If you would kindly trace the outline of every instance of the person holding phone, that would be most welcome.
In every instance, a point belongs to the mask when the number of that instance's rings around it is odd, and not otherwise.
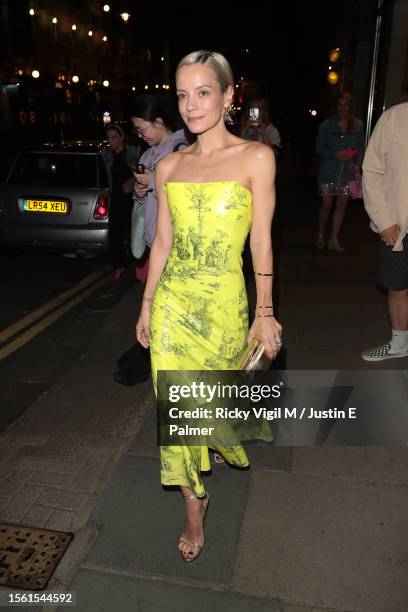
[[[244,124],[240,134],[242,139],[261,142],[271,147],[276,156],[281,148],[281,139],[278,129],[271,123],[267,101],[261,97],[250,101],[243,116]]]
[[[245,141],[226,130],[225,121],[234,93],[234,82],[230,66],[224,55],[211,51],[196,51],[181,59],[176,71],[176,82],[179,110],[183,120],[197,139],[190,147],[166,155],[156,166],[156,190],[158,198],[157,228],[151,250],[149,269],[140,315],[136,325],[137,340],[146,348],[150,346],[153,378],[157,392],[157,371],[232,370],[237,368],[247,345],[256,337],[262,342],[268,357],[275,357],[280,348],[282,328],[274,316],[272,297],[273,265],[271,229],[275,206],[275,156],[266,144]],[[160,447],[162,485],[179,486],[184,502],[186,521],[178,546],[183,561],[195,561],[204,547],[203,523],[209,500],[201,474],[211,469],[208,446],[171,446]],[[242,267],[242,251],[249,232],[257,295],[256,317],[248,331],[248,304]],[[221,445],[213,448],[232,464],[241,468],[250,465],[242,444],[226,446]]]
[[[145,251],[145,245],[150,249],[155,234],[157,215],[157,196],[155,188],[155,167],[159,160],[170,152],[184,148],[188,145],[187,137],[184,129],[177,129],[177,121],[173,115],[169,102],[158,96],[146,95],[135,96],[131,109],[131,120],[138,136],[150,146],[141,156],[137,165],[133,169],[134,176],[136,181],[134,195],[134,208],[132,216],[132,252],[135,258],[139,259],[136,265],[136,276],[142,283],[146,280],[148,264],[148,257]]]
[[[119,124],[111,124],[106,129],[106,134],[109,147],[103,150],[102,156],[107,172],[110,188],[109,216],[108,221],[111,261],[114,271],[111,282],[117,282],[124,275],[129,259],[126,252],[126,246],[128,242],[130,231],[133,200],[133,192],[135,181],[132,172],[132,168],[140,153],[139,149],[126,143],[124,132]]]
[[[321,158],[318,177],[319,193],[321,200],[318,223],[318,233],[315,245],[321,251],[325,245],[325,231],[334,200],[335,206],[330,237],[327,243],[327,249],[339,252],[344,252],[344,248],[339,242],[339,233],[343,223],[350,194],[348,183],[356,173],[360,174],[360,170],[364,153],[364,133],[362,121],[354,116],[353,100],[351,94],[343,91],[337,98],[336,111],[336,116],[325,120],[319,127],[316,143],[316,152]]]

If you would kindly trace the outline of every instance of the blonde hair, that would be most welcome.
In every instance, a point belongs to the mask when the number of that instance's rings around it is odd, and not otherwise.
[[[212,69],[221,88],[222,94],[226,91],[228,86],[234,86],[234,81],[233,74],[229,63],[223,55],[217,52],[204,50],[201,50],[192,52],[185,56],[179,63],[176,70],[176,74],[183,66],[197,64],[202,64],[207,66]]]

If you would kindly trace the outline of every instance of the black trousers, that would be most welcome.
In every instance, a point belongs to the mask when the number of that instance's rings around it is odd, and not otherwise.
[[[121,199],[120,200],[112,201],[109,213],[109,235],[111,259],[112,265],[115,269],[125,267],[129,262],[129,246],[131,223],[131,215],[133,203],[133,198]]]

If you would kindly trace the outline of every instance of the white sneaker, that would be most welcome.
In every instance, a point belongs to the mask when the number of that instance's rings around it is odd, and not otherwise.
[[[398,352],[394,353],[390,353],[391,347],[390,342],[387,342],[382,345],[365,351],[361,354],[362,359],[369,361],[380,361],[393,358],[399,358],[408,356],[408,348],[405,348]]]

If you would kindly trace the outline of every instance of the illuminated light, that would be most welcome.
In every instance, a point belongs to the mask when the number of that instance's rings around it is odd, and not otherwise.
[[[79,81],[79,77],[78,75],[74,75],[72,78],[73,83],[78,83]]]
[[[159,88],[159,84],[156,84],[155,87],[157,90]]]
[[[334,71],[330,71],[327,76],[327,80],[330,85],[335,85],[337,84],[339,80],[339,76],[337,72]]]
[[[107,36],[104,36],[102,40],[104,41],[102,42],[107,42],[108,39]]]
[[[36,15],[35,14],[35,11],[32,7],[29,11],[29,15],[32,16]]]
[[[148,90],[149,88],[150,87],[146,84],[144,87],[145,90]]]
[[[164,62],[164,58],[162,55],[161,60],[163,62]]]
[[[109,80],[104,80],[102,84],[103,84],[104,87],[109,87]]]
[[[58,22],[58,20],[55,16],[52,20],[52,21],[53,24],[57,24]]]
[[[236,83],[235,88],[239,88],[239,84],[237,84]]]
[[[106,4],[103,7],[103,11],[105,12],[109,12],[110,10],[110,5]]]
[[[309,114],[314,117],[317,116],[317,111],[314,109],[309,109]]]
[[[332,66],[330,65],[328,68],[328,70],[332,70]]]
[[[167,89],[167,88],[166,84],[163,84],[162,87],[163,89]]]
[[[331,50],[329,54],[329,58],[330,62],[334,63],[337,62],[340,57],[341,53],[340,49],[338,48],[334,48],[336,49]]]
[[[247,53],[248,54],[250,50],[248,49],[250,48],[245,48],[245,53]]]
[[[126,12],[122,12],[124,13],[120,13],[122,14],[120,15],[124,22],[127,22],[129,20],[130,16],[130,14]]]
[[[17,72],[18,76],[22,76],[23,74],[23,70],[19,69]]]
[[[244,78],[242,75],[240,78],[241,81],[245,79]]]
[[[40,72],[36,69],[32,71],[32,77],[36,79],[40,77]]]
[[[73,24],[72,26],[72,30],[75,31],[77,30],[77,28],[76,24]]]
[[[88,31],[88,36],[92,37],[93,35],[93,31],[91,30]]]
[[[132,86],[132,91],[135,91],[136,89],[136,87],[134,86]]]
[[[103,114],[103,121],[104,125],[111,123],[111,113],[109,111],[105,111]]]

